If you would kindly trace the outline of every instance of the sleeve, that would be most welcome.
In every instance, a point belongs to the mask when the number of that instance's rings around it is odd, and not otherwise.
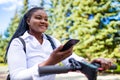
[[[85,61],[85,59],[84,58],[77,55],[73,52],[71,56],[62,61],[63,64],[65,65],[69,64],[69,60],[70,58],[74,58],[76,60],[82,62],[80,61]],[[59,47],[61,45],[60,41],[54,38],[53,38],[56,46]]]
[[[34,66],[28,69],[27,66],[27,61],[26,63],[27,58],[26,60],[26,54],[23,49],[23,45],[19,40],[18,38],[15,38],[11,43],[7,54],[8,66],[10,72],[10,76],[11,80],[31,80],[33,75],[38,74],[38,65],[37,64]]]

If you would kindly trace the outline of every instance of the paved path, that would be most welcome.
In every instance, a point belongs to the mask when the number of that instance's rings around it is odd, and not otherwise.
[[[70,73],[56,75],[56,80],[87,80],[87,78],[85,77],[86,76],[80,73],[72,72],[68,72]],[[104,75],[99,75],[97,78],[97,80],[120,80],[120,74],[108,74]]]
[[[71,72],[63,74],[58,74],[56,75],[56,79],[54,80],[87,80],[87,79],[83,74],[74,72]],[[97,80],[120,80],[120,74],[105,74],[103,75],[99,75],[97,78]],[[0,65],[0,80],[6,80],[6,77],[8,69],[6,65],[6,67],[1,67]]]
[[[0,80],[6,80],[7,73],[8,69],[8,67],[6,66],[2,67],[4,66],[0,66]]]

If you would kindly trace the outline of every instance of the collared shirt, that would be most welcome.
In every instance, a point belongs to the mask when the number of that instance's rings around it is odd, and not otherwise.
[[[53,80],[55,79],[55,75],[48,75],[40,77],[38,73],[38,64],[39,64],[48,59],[53,50],[51,44],[45,35],[44,33],[43,36],[43,42],[41,45],[35,37],[31,35],[26,31],[23,36],[20,36],[24,39],[26,46],[26,54],[23,49],[23,45],[19,39],[17,38],[13,39],[11,43],[9,48],[7,57],[8,59],[8,67],[10,72],[11,80]],[[62,62],[64,65],[69,64],[68,59],[72,57],[76,59],[77,60],[81,61],[84,58],[80,57],[79,57],[73,53],[71,56],[62,61]],[[57,46],[55,47],[59,47],[61,44],[58,40],[52,37],[52,41],[53,40],[55,45]]]

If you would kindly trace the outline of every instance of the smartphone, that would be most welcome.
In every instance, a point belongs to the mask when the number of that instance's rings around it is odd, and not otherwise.
[[[68,50],[70,48],[79,42],[79,40],[77,39],[70,39],[70,40],[66,42],[61,50],[62,51]]]

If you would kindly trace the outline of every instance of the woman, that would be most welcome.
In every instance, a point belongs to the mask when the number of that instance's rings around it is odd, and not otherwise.
[[[59,51],[62,49],[63,45],[61,45],[59,41],[56,39],[52,37],[52,41],[53,40],[56,47],[58,47],[54,50],[53,50],[51,45],[49,41],[50,40],[47,40],[46,36],[44,33],[48,28],[48,17],[44,9],[39,7],[33,7],[35,8],[30,9],[23,17],[18,27],[18,28],[12,38],[9,44],[7,51],[7,58],[10,74],[10,76],[11,80],[54,80],[55,76],[56,75],[52,75],[44,76],[42,77],[38,76],[38,66],[56,65],[60,62],[63,62],[64,65],[68,64],[68,59],[71,57],[75,58],[76,60],[81,61],[85,59],[74,54],[72,54],[73,47],[65,51]],[[102,59],[95,59],[94,62],[100,62],[105,70],[109,68],[111,64],[110,63],[109,61]],[[26,52],[23,50],[23,46],[18,37],[20,37],[25,41],[26,47]]]

